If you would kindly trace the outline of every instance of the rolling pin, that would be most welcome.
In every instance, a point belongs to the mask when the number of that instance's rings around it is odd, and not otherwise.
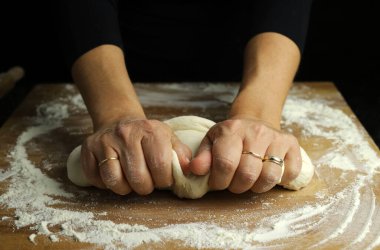
[[[22,67],[16,66],[17,67],[13,67],[6,72],[1,74],[0,75],[0,98],[1,98],[7,94],[15,85],[15,83],[21,79],[24,75],[24,71]]]

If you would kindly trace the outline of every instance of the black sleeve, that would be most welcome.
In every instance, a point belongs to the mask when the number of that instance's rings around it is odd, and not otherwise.
[[[118,13],[118,0],[59,0],[56,5],[58,9],[58,24],[60,33],[60,37],[64,53],[68,66],[71,67],[75,60],[88,51],[102,44],[112,44],[123,48],[121,36],[119,28]]]
[[[250,12],[252,22],[250,25],[251,28],[249,36],[252,37],[260,33],[267,32],[275,32],[286,36],[292,40],[299,48],[301,52],[303,51],[309,20],[310,11],[312,3],[312,0],[254,0],[252,8]]]

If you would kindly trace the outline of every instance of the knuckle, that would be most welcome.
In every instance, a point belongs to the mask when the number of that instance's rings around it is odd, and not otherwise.
[[[256,138],[261,138],[269,136],[273,137],[274,135],[273,131],[270,129],[265,125],[260,123],[255,123],[257,124],[254,124],[252,129]]]
[[[145,195],[149,194],[153,191],[154,187],[148,183],[148,182],[145,175],[139,171],[134,170],[129,173],[129,177],[128,180],[129,184],[133,187],[133,189],[137,194],[141,195]]]
[[[263,173],[263,177],[264,181],[268,184],[277,184],[278,180],[279,182],[280,176],[273,171],[269,171],[264,174]]]
[[[227,120],[225,123],[226,130],[230,133],[234,134],[239,133],[243,125],[243,124],[242,120],[236,119],[234,120]]]
[[[138,171],[130,171],[129,176],[129,181],[131,185],[136,186],[143,186],[144,182],[144,178],[142,174]]]
[[[245,185],[252,184],[256,181],[258,177],[255,173],[251,172],[248,172],[244,171],[246,172],[241,172],[240,174],[240,178],[239,178],[242,184]]]
[[[114,129],[114,132],[117,137],[124,138],[128,138],[130,133],[131,133],[131,127],[133,127],[129,125],[121,122],[117,123]]]
[[[140,122],[141,127],[144,131],[146,133],[150,134],[155,132],[157,127],[158,125],[159,127],[159,121],[155,120],[141,120]]]
[[[170,178],[171,174],[170,170],[172,165],[168,162],[163,159],[165,158],[160,157],[150,164],[149,168],[152,174],[153,179],[154,177],[156,187],[160,188],[164,188],[168,187],[172,185],[172,178]]]
[[[242,122],[239,120],[226,120],[222,122],[217,124],[211,128],[209,132],[211,137],[215,138],[215,137],[219,136],[224,135],[234,134],[238,132],[239,128],[241,128]]]
[[[159,155],[159,156],[152,159],[149,168],[153,171],[159,173],[164,172],[168,167],[170,165],[169,162],[166,161],[162,155]]]
[[[220,171],[224,174],[229,174],[233,172],[234,172],[235,168],[234,166],[234,162],[231,160],[225,157],[221,156],[217,156],[215,159],[215,161],[219,171]]]
[[[104,134],[99,135],[98,139],[100,144],[104,145],[107,144],[108,140],[109,142],[109,135],[106,133],[102,133]]]
[[[229,119],[231,120],[226,120],[224,124],[224,125],[232,131],[236,131],[237,129],[241,128],[242,124],[242,121],[239,119]]]
[[[93,144],[94,146],[93,140],[93,136],[90,136],[86,138],[82,144],[82,152],[87,152],[85,153],[89,152],[86,150],[90,150],[92,147]]]
[[[117,185],[119,180],[119,179],[111,169],[107,166],[101,168],[101,173],[103,181],[107,187],[113,187]]]
[[[154,128],[160,126],[161,126],[162,122],[158,120],[154,119],[150,119],[152,120],[145,120],[148,122],[149,126],[153,127]]]

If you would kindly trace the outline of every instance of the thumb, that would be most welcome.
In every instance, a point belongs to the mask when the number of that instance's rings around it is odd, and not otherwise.
[[[209,173],[212,162],[212,153],[211,155],[212,144],[210,140],[207,135],[203,138],[203,139],[194,158],[190,161],[189,166],[189,168],[190,172],[196,175],[205,175]]]
[[[189,166],[188,167],[191,157],[192,159],[192,153],[189,147],[185,144],[180,141],[177,136],[173,134],[172,139],[172,147],[173,149],[176,153],[181,167],[184,174],[186,175],[190,173]]]

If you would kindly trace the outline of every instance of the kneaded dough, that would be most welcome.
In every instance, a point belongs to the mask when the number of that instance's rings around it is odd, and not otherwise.
[[[215,124],[213,121],[203,118],[195,116],[180,116],[164,121],[165,123],[169,125],[180,140],[189,147],[194,155],[207,131]],[[197,199],[201,197],[209,191],[208,186],[209,174],[202,176],[191,175],[185,176],[182,171],[176,152],[173,149],[172,165],[174,182],[171,189],[178,197],[183,198]],[[80,158],[81,146],[79,146],[73,150],[68,159],[67,164],[68,178],[75,184],[79,186],[92,186],[85,177],[85,176],[81,167]],[[288,189],[293,190],[298,190],[306,186],[311,180],[314,174],[314,166],[311,161],[306,152],[301,147],[302,167],[299,176],[288,184],[278,184]]]
[[[81,152],[81,146],[77,146],[70,154],[67,161],[67,171],[68,177],[75,185],[84,187],[91,186],[91,185],[86,178],[81,166],[80,158]]]

